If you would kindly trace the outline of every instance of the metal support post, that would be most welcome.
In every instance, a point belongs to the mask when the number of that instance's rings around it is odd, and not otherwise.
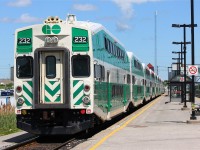
[[[191,0],[191,55],[192,65],[196,64],[195,63],[194,52],[194,0]],[[195,115],[195,97],[194,99],[195,93],[195,88],[194,79],[194,75],[192,75],[192,79],[191,94],[191,99],[192,113],[190,118],[191,120],[195,120],[197,119]]]
[[[184,100],[184,106],[182,106],[186,108],[187,107],[186,102],[186,26],[185,25],[183,26],[184,30],[184,49],[183,47],[184,51],[184,92],[183,96]]]

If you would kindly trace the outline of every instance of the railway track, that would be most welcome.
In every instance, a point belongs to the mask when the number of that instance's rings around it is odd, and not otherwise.
[[[62,148],[63,146],[65,150],[71,149],[72,148],[78,144],[85,141],[86,139],[81,137],[83,133],[82,134],[76,137],[69,137],[57,136],[53,136],[47,137],[49,136],[40,137],[36,137],[34,138],[23,142],[10,147],[3,149],[6,150],[57,150]]]

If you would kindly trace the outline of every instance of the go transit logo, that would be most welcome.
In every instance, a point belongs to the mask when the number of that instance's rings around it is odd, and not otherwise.
[[[59,34],[61,30],[61,27],[58,25],[53,25],[52,27],[48,25],[44,25],[42,28],[42,32],[45,34],[53,34],[51,33],[55,34]]]

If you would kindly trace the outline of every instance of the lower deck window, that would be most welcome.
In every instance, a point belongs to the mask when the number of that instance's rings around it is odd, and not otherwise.
[[[16,74],[17,78],[32,78],[33,76],[33,58],[30,56],[19,56],[21,57],[17,57],[16,62]]]
[[[86,77],[90,76],[90,57],[86,55],[76,55],[72,57],[72,76],[77,77]]]

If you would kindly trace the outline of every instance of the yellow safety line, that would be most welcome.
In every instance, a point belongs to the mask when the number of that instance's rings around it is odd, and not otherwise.
[[[138,113],[127,121],[121,126],[111,132],[111,133],[104,137],[97,143],[92,147],[91,146],[90,150],[95,150],[97,148],[110,137],[116,133],[117,132],[121,130],[125,127],[132,121],[138,117],[153,105],[159,100],[160,100],[162,96],[160,97],[151,103],[146,107],[144,108]]]

